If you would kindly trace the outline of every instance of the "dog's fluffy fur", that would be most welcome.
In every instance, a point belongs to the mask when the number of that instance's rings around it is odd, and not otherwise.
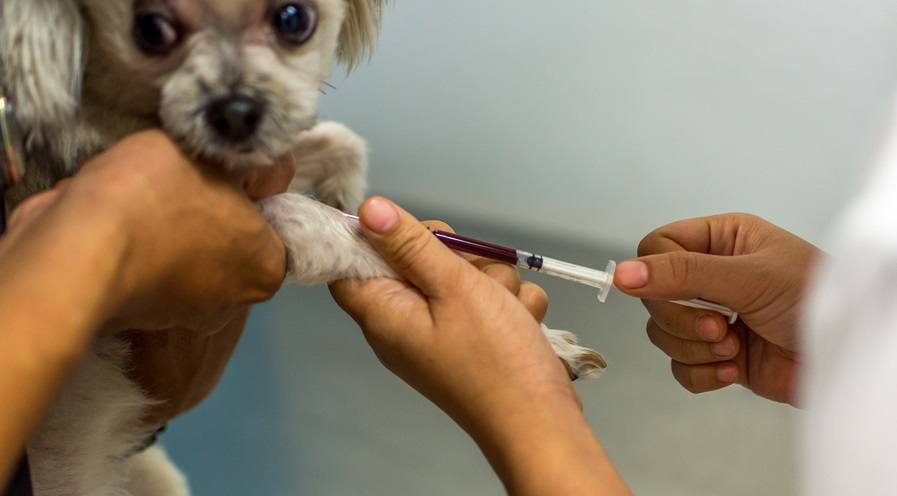
[[[161,126],[193,156],[231,168],[266,165],[292,153],[299,168],[290,193],[261,202],[262,210],[284,240],[289,253],[289,281],[312,284],[347,278],[368,278],[394,275],[335,207],[350,211],[359,205],[365,190],[367,155],[364,141],[340,123],[317,123],[316,103],[335,55],[350,69],[370,54],[385,0],[25,0],[1,0],[0,11],[0,84],[17,106],[17,120],[25,134],[28,171],[25,183],[8,196],[11,204],[75,172],[80,163],[134,131]],[[128,346],[115,336],[102,332],[27,446],[38,496],[185,495],[188,486],[159,447],[137,450],[154,428],[140,422],[152,402],[128,377]],[[214,102],[237,96],[261,102],[264,111],[250,134],[240,140],[224,139],[208,114]],[[183,39],[164,54],[149,55],[134,42],[135,8],[172,18]],[[312,7],[317,14],[317,28],[307,42],[287,47],[272,29],[271,12],[288,4]],[[574,374],[590,376],[605,366],[598,354],[578,346],[572,334],[545,329],[548,339]],[[302,195],[313,189],[319,202]]]

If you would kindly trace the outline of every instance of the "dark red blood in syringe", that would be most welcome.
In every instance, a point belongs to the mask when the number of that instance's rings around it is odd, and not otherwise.
[[[451,249],[499,261],[507,263],[516,266],[518,262],[518,255],[515,249],[479,240],[456,234],[440,231],[432,231],[435,236],[443,243]]]

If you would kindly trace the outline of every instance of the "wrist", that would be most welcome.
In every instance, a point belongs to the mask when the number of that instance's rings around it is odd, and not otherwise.
[[[139,174],[128,174],[126,168],[109,167],[82,172],[69,189],[73,203],[79,204],[86,215],[95,219],[90,225],[93,236],[104,240],[108,274],[108,286],[102,312],[105,320],[114,319],[136,300],[146,287],[152,284],[146,275],[155,272],[150,266],[152,261],[135,254],[135,247],[139,243],[135,238],[140,230],[146,230],[152,222],[146,203],[140,196],[147,189]]]
[[[628,490],[589,426],[575,397],[569,392],[559,391],[540,395],[519,395],[495,400],[502,405],[465,427],[477,443],[512,495],[547,494],[628,494]]]
[[[125,245],[117,214],[95,197],[76,194],[68,188],[40,216],[9,235],[1,254],[3,286],[0,295],[5,303],[15,305],[16,311],[4,312],[8,317],[6,328],[28,329],[20,335],[48,348],[54,348],[63,356],[79,353],[81,347],[114,311],[118,297],[115,286]]]
[[[66,205],[59,206],[67,210],[65,223],[72,226],[83,241],[84,247],[83,260],[94,260],[94,270],[97,286],[102,288],[102,297],[96,300],[93,309],[98,325],[102,325],[115,314],[130,296],[130,289],[127,283],[129,271],[134,264],[128,259],[132,243],[131,228],[139,223],[134,222],[128,212],[128,201],[125,193],[116,188],[101,184],[93,184],[97,181],[85,181],[79,184],[75,181],[67,192]]]

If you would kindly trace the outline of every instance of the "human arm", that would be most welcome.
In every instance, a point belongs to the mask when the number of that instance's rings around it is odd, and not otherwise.
[[[638,259],[621,263],[614,282],[620,290],[642,299],[650,314],[647,330],[650,341],[672,358],[672,375],[693,394],[711,391],[738,383],[763,397],[796,405],[796,377],[801,365],[801,339],[798,328],[806,288],[814,267],[823,254],[817,247],[753,215],[729,214],[681,221],[660,228],[648,235],[639,246]],[[727,306],[740,313],[740,320],[730,327],[719,314],[678,306],[667,301],[700,298]]]
[[[362,282],[345,281],[332,285],[332,291],[339,304],[356,319],[383,364],[451,416],[475,440],[511,494],[628,494],[628,490],[586,422],[567,374],[525,304],[501,284],[443,246],[416,220],[387,200],[375,197],[364,204],[360,212],[364,231],[371,244],[406,281],[381,279]]]
[[[175,327],[194,329],[219,319],[223,324],[241,308],[269,297],[279,286],[284,274],[283,246],[250,201],[231,181],[182,157],[175,144],[156,131],[133,136],[87,163],[75,178],[24,205],[12,218],[10,233],[0,241],[0,304],[4,318],[0,342],[5,358],[0,361],[0,398],[4,399],[4,418],[0,425],[0,481],[5,479],[36,422],[98,329],[163,329]]]
[[[4,323],[0,331],[0,345],[4,358],[0,363],[0,396],[3,400],[3,420],[0,424],[0,482],[6,480],[27,439],[69,371],[74,365],[111,306],[106,296],[112,289],[119,260],[114,253],[122,251],[124,245],[115,222],[79,201],[69,201],[64,202],[69,209],[65,212],[55,209],[38,219],[26,230],[14,231],[0,243],[0,305]],[[68,220],[75,218],[84,220],[82,227]]]

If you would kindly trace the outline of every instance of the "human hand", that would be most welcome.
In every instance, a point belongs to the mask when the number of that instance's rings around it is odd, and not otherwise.
[[[151,331],[137,330],[127,331],[123,335],[131,345],[131,375],[149,396],[160,401],[154,404],[144,420],[151,426],[162,425],[197,406],[209,395],[218,383],[243,333],[250,311],[250,306],[241,305],[224,314],[225,318],[212,315],[207,322],[195,321],[196,329],[174,328]],[[255,201],[286,192],[296,171],[293,157],[288,157],[273,166],[229,171],[228,176],[251,200]]]
[[[166,316],[176,327],[149,331],[132,329],[121,334],[131,345],[130,374],[152,398],[160,401],[154,405],[146,420],[149,425],[160,425],[193,407],[206,397],[218,381],[242,333],[249,311],[249,305],[241,303],[220,313],[211,312],[191,316],[186,322],[177,314]],[[286,160],[271,167],[245,169],[228,173],[228,181],[253,200],[284,192],[290,183],[294,170],[292,160]],[[64,180],[51,190],[40,193],[23,202],[10,216],[9,229],[12,235],[27,226],[45,210],[59,200],[61,195],[74,183],[82,181],[82,175]],[[194,243],[202,238],[178,238],[177,242]],[[130,157],[130,163],[137,159],[153,160],[144,154]],[[128,161],[120,164],[107,163],[109,167],[128,167]],[[121,205],[100,205],[99,208],[120,209]],[[117,325],[122,329],[130,324],[124,321]],[[202,246],[197,246],[197,256],[202,256]],[[105,187],[118,187],[114,182]],[[179,175],[185,171],[174,170]]]
[[[507,289],[527,310],[536,322],[544,322],[549,306],[549,297],[543,288],[531,282],[525,281],[521,278],[519,270],[515,267],[506,263],[465,253],[455,252],[459,256],[485,275],[491,278]],[[439,221],[425,221],[421,223],[431,232],[436,231],[455,233],[454,229],[446,223]]]
[[[515,268],[474,258],[474,265],[441,244],[424,226],[387,200],[374,197],[361,208],[361,220],[366,235],[374,247],[399,274],[409,280],[378,279],[366,281],[341,281],[331,286],[335,300],[359,323],[375,353],[384,365],[444,410],[466,428],[491,415],[497,397],[524,392],[556,396],[555,400],[576,400],[568,375],[543,335],[539,324],[547,309],[547,298],[541,289],[532,284],[521,284]]]
[[[638,249],[639,259],[619,264],[615,279],[616,288],[630,295],[642,298],[651,316],[646,327],[650,341],[672,358],[672,372],[677,381],[694,394],[712,391],[737,383],[768,399],[795,404],[796,377],[800,367],[800,339],[798,328],[802,302],[812,269],[822,252],[811,244],[755,216],[740,214],[730,214],[682,221],[659,228],[644,239]],[[739,312],[740,320],[730,327],[720,314],[683,307],[667,301],[700,298],[721,304]]]
[[[386,199],[369,199],[360,210],[362,227],[372,245],[405,281],[385,279],[339,282],[330,286],[335,299],[359,324],[374,351],[383,364],[451,416],[476,441],[512,495],[563,494],[628,494],[628,490],[595,438],[583,416],[567,373],[537,323],[544,317],[547,300],[542,290],[527,284],[520,285],[516,270],[475,259],[472,265],[441,244],[425,227]]]
[[[85,164],[65,192],[86,197],[98,196],[104,207],[118,210],[125,245],[120,266],[118,285],[119,299],[108,325],[115,329],[168,329],[177,327],[197,330],[220,329],[241,316],[249,305],[270,298],[282,283],[285,271],[285,253],[282,243],[240,186],[248,185],[259,190],[271,189],[268,178],[227,175],[222,170],[193,163],[186,159],[175,144],[161,132],[151,131],[133,135]]]

